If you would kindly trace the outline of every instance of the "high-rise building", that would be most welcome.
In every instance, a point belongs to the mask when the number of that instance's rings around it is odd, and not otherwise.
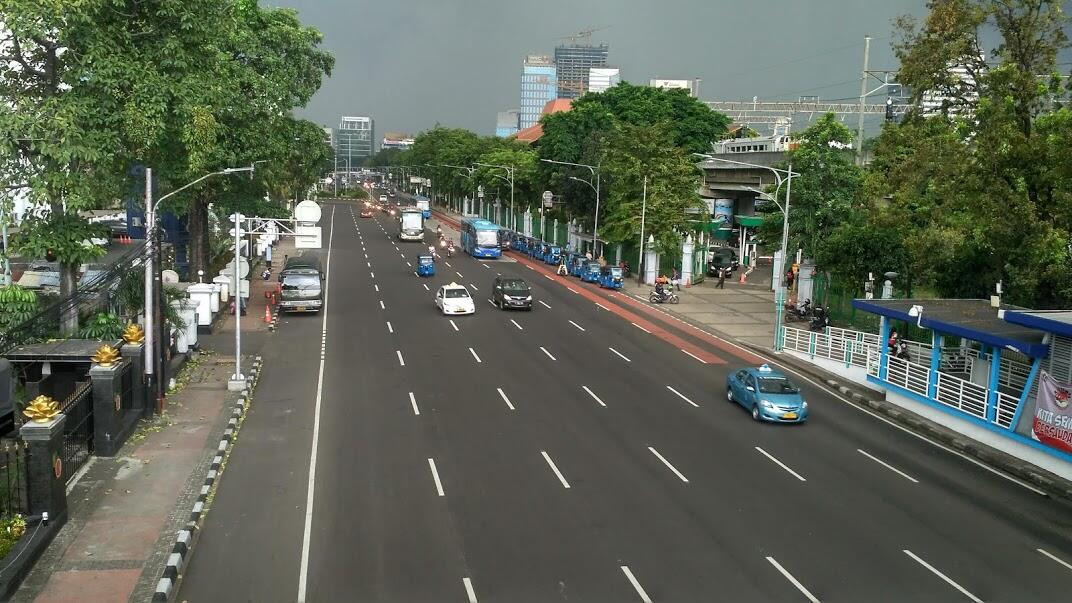
[[[403,150],[411,148],[415,142],[414,138],[405,133],[393,132],[389,132],[384,135],[380,148],[382,150],[394,148]]]
[[[334,148],[335,144],[335,140],[333,130],[331,127],[323,127],[324,135],[324,142],[333,148]]]
[[[971,58],[962,61],[950,63],[947,69],[951,76],[951,83],[937,89],[926,91],[921,95],[918,107],[922,115],[927,117],[944,114],[954,117],[970,117],[978,100],[977,84],[973,75],[966,64]],[[984,55],[980,55],[977,62],[984,65]]]
[[[529,55],[524,60],[521,80],[520,113],[519,130],[532,126],[538,121],[541,111],[546,103],[558,97],[557,70],[553,60],[550,56],[542,55]]]
[[[367,158],[373,155],[375,151],[374,139],[374,123],[372,117],[360,116],[343,116],[335,134],[336,142],[336,160],[340,169],[347,169],[353,171]]]
[[[505,138],[516,134],[520,129],[520,110],[510,110],[497,113],[496,128],[496,137]]]
[[[602,68],[606,67],[609,50],[608,45],[602,44],[598,46],[574,44],[556,46],[554,54],[554,63],[557,68],[558,80],[558,97],[572,99],[577,98],[588,91],[590,71],[593,68]]]
[[[621,82],[620,68],[591,68],[589,71],[588,92],[597,93],[602,92],[616,85]]]

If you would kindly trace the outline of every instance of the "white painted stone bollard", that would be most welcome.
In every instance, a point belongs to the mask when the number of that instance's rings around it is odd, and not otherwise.
[[[196,283],[187,288],[187,293],[194,304],[196,308],[197,324],[203,326],[211,325],[212,320],[212,312],[210,308],[210,299],[213,295],[213,285],[206,283]]]
[[[693,275],[693,257],[695,246],[692,239],[691,234],[686,236],[682,246],[681,286],[690,285]]]
[[[654,238],[651,234],[645,247],[644,268],[644,282],[650,286],[654,286],[657,275],[659,260],[657,252],[655,251]]]
[[[230,284],[231,280],[228,276],[221,274],[213,279],[213,284],[220,286],[220,302],[224,305],[226,305],[229,299],[230,293]]]

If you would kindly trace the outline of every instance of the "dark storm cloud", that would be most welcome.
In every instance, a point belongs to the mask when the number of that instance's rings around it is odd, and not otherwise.
[[[323,31],[326,46],[336,57],[335,71],[301,116],[335,127],[341,114],[373,116],[378,136],[387,131],[418,132],[437,123],[491,133],[494,129],[496,112],[518,106],[521,61],[526,54],[551,54],[562,37],[589,27],[608,27],[593,34],[592,40],[610,45],[610,64],[620,68],[624,80],[642,84],[653,78],[702,78],[701,95],[705,100],[792,99],[804,94],[833,99],[858,95],[864,35],[873,35],[871,68],[896,68],[890,49],[891,20],[902,13],[923,13],[923,0],[398,0],[392,2],[360,0],[286,0],[277,4],[297,8],[303,21]]]

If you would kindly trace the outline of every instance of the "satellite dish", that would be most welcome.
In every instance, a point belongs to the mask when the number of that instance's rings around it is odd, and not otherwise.
[[[321,217],[321,209],[319,204],[313,201],[306,200],[297,204],[294,211],[295,219],[300,222],[307,222],[318,223]]]
[[[163,270],[161,273],[161,277],[162,283],[167,284],[179,283],[179,276],[177,272],[173,270]]]
[[[250,263],[244,258],[239,258],[239,279],[243,279],[247,277],[250,271]],[[224,269],[221,273],[233,278],[235,267],[233,259]]]

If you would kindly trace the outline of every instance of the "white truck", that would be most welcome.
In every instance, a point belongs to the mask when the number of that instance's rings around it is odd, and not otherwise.
[[[420,209],[413,208],[402,210],[400,217],[400,229],[398,237],[403,241],[415,241],[422,242],[424,239],[423,215]]]

